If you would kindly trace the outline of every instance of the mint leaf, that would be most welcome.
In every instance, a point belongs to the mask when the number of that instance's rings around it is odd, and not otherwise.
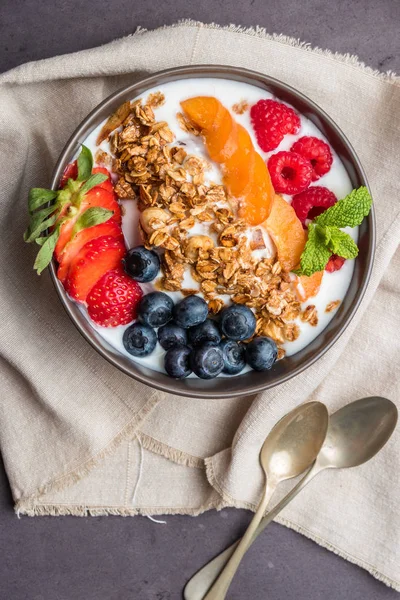
[[[100,173],[96,173],[98,174],[91,175],[87,181],[85,181],[79,191],[80,198],[81,197],[82,197],[91,189],[96,186],[104,182],[108,178],[107,175]]]
[[[58,192],[42,188],[31,188],[29,192],[28,203],[28,209],[30,213],[34,212],[36,210],[45,204],[46,204],[56,198]]]
[[[300,265],[301,269],[301,274],[309,276],[318,271],[322,271],[325,267],[331,255],[330,251],[326,246],[323,239],[321,239],[320,233],[314,224],[312,222],[308,228],[308,239],[301,257]]]
[[[348,196],[339,201],[316,218],[314,222],[321,226],[334,226],[339,228],[348,227],[357,227],[369,213],[372,205],[372,199],[366,187],[361,187],[351,192]]]
[[[82,181],[89,179],[92,173],[93,163],[93,159],[92,154],[89,148],[82,144],[80,154],[77,160],[78,172],[77,180]]]
[[[60,233],[59,227],[57,227],[52,234],[49,235],[41,247],[35,261],[34,265],[34,269],[37,270],[39,276],[43,271],[49,264],[51,261],[56,244],[59,237]]]
[[[55,209],[54,205],[46,208],[36,212],[32,215],[30,223],[28,228],[23,237],[25,242],[29,243],[33,241],[42,234],[41,233],[54,224],[57,218],[57,214],[53,214]],[[52,217],[48,218],[50,214]]]
[[[336,227],[326,227],[330,232],[330,240],[328,243],[328,247],[333,253],[346,259],[353,259],[357,256],[359,251],[357,245],[351,237],[350,235]]]
[[[73,235],[84,229],[98,225],[107,221],[113,216],[114,212],[110,210],[99,207],[92,207],[84,211],[77,220],[73,231]]]

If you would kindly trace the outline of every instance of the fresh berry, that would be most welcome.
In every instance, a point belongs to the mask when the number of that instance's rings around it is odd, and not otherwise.
[[[201,323],[207,318],[208,312],[208,305],[201,297],[194,295],[185,298],[175,305],[173,312],[175,322],[180,326],[186,328],[192,327]]]
[[[134,323],[125,330],[123,336],[123,344],[127,352],[134,356],[141,357],[149,355],[155,348],[157,341],[157,336],[153,328],[143,323]]]
[[[238,341],[244,340],[249,338],[254,334],[256,326],[256,318],[250,308],[240,304],[234,304],[224,309],[221,314],[220,327],[223,334],[228,338]]]
[[[93,287],[104,274],[121,266],[121,260],[125,253],[125,248],[124,243],[117,238],[110,236],[103,236],[85,244],[71,262],[65,287],[70,296],[75,300],[81,302],[85,302],[88,294]]]
[[[275,342],[271,338],[265,337],[256,337],[246,345],[246,361],[251,368],[257,371],[261,371],[270,370],[277,358],[277,347]]]
[[[275,192],[289,194],[297,194],[308,188],[312,180],[313,169],[309,161],[300,155],[293,152],[281,151],[271,156],[268,161],[268,167]]]
[[[243,345],[239,345],[236,341],[227,339],[226,339],[221,342],[220,347],[223,352],[224,364],[223,372],[232,375],[237,374],[242,371],[245,366],[245,349]]]
[[[179,326],[172,322],[170,322],[165,325],[161,326],[158,330],[158,339],[161,346],[166,350],[170,349],[177,346],[182,346],[187,344],[187,330]]]
[[[118,198],[117,197],[114,191],[114,189],[111,178],[111,173],[106,168],[102,167],[96,167],[92,169],[92,174],[101,173],[107,176],[107,179],[98,186],[102,188],[113,193],[116,200]]]
[[[164,366],[167,373],[170,377],[177,379],[185,379],[192,371],[190,364],[191,349],[186,346],[178,346],[168,350],[165,355]]]
[[[341,269],[345,262],[345,259],[335,254],[332,254],[325,268],[325,270],[329,272],[333,272],[337,271]]]
[[[218,327],[216,322],[210,319],[206,319],[204,322],[190,328],[188,332],[189,341],[191,345],[195,347],[200,346],[207,342],[213,345],[218,345],[221,340],[221,335]]]
[[[70,178],[74,180],[76,179],[78,175],[78,171],[77,160],[75,160],[67,165],[64,170],[59,184],[59,189],[62,189]]]
[[[299,154],[310,161],[313,170],[312,181],[315,181],[330,171],[333,160],[332,154],[329,145],[321,139],[311,136],[303,136],[296,141],[291,148],[291,151]]]
[[[137,306],[143,295],[143,293],[138,283],[134,281],[123,272],[122,269],[116,269],[108,272],[96,283],[89,293],[86,300],[89,315],[94,322],[104,327],[115,327],[121,325],[125,325],[136,319],[137,313]]]
[[[65,284],[71,262],[85,244],[94,239],[107,235],[118,239],[123,243],[123,236],[121,228],[115,221],[109,220],[107,222],[81,230],[66,244],[63,251],[59,257],[59,266],[57,272],[57,278]]]
[[[291,203],[292,208],[295,210],[297,216],[305,227],[306,219],[313,219],[330,207],[334,205],[337,201],[335,194],[326,188],[321,186],[313,186],[302,192],[294,196]]]
[[[195,349],[191,352],[190,360],[190,364],[193,371],[199,378],[206,379],[211,379],[217,377],[222,372],[224,365],[224,360],[222,351],[218,346],[214,346],[209,343],[207,343]]]
[[[160,269],[160,260],[158,255],[156,252],[147,249],[143,246],[138,246],[129,250],[123,262],[126,273],[138,282],[150,282],[156,277]]]
[[[143,296],[138,308],[138,317],[141,322],[155,328],[163,326],[170,321],[172,317],[173,301],[168,295],[162,292],[152,292]]]
[[[297,134],[300,128],[300,118],[292,108],[280,102],[270,99],[260,100],[252,107],[250,112],[252,124],[256,134],[258,144],[265,153],[276,149],[286,134]]]

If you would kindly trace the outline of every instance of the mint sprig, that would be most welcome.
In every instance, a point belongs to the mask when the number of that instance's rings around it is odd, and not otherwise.
[[[372,204],[372,199],[366,187],[364,186],[354,190],[347,196],[339,201],[313,220],[308,226],[308,238],[300,260],[300,269],[295,272],[299,275],[311,276],[315,272],[324,270],[332,253],[347,259],[354,259],[358,254],[358,247],[350,235],[340,229],[346,227],[355,227],[361,224],[364,218],[369,214]]]

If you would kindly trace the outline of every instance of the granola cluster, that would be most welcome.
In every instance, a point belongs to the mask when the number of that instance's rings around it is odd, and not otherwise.
[[[165,99],[159,92],[150,96],[146,104],[140,100],[130,103],[129,110],[125,104],[112,115],[100,134],[99,139],[109,139],[113,158],[101,150],[95,158],[108,166],[112,160],[112,168],[118,175],[115,191],[119,198],[136,200],[140,213],[140,229],[146,248],[162,247],[162,279],[157,282],[158,289],[179,291],[186,295],[202,292],[209,306],[210,314],[217,314],[224,305],[227,297],[254,310],[257,320],[256,335],[268,335],[279,344],[297,339],[300,333],[298,325],[292,321],[298,317],[314,326],[319,321],[314,307],[308,307],[303,314],[290,274],[283,271],[276,258],[256,258],[251,251],[265,247],[263,232],[260,228],[253,230],[249,240],[245,221],[238,218],[233,199],[228,197],[224,186],[205,182],[205,175],[210,166],[204,159],[187,154],[183,145],[172,145],[174,135],[166,122],[157,122],[152,108],[161,105]],[[200,133],[182,114],[178,114],[178,120],[182,129],[196,135]],[[199,287],[189,290],[183,285],[186,269],[191,271],[192,277]],[[208,235],[191,232],[199,223],[205,225]],[[280,348],[280,358],[285,353]]]

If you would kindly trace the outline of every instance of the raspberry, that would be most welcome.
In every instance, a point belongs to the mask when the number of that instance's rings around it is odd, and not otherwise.
[[[335,254],[332,254],[325,268],[326,271],[330,272],[334,272],[340,270],[345,262],[345,259]]]
[[[321,186],[312,186],[305,191],[294,196],[291,204],[304,227],[307,219],[313,219],[338,201],[335,194],[326,188]]]
[[[274,189],[278,193],[293,194],[297,194],[307,189],[311,182],[312,178],[312,168],[310,162],[300,155],[293,152],[281,151],[271,156],[268,161],[268,167]]]
[[[293,109],[286,105],[275,100],[269,99],[259,100],[256,104],[252,106],[250,112],[252,124],[256,134],[258,144],[265,153],[276,149],[286,134],[296,134],[300,128],[300,118]]]
[[[331,167],[333,159],[329,145],[322,140],[311,136],[303,136],[296,141],[291,148],[291,151],[299,154],[310,161],[313,171],[312,181],[315,181],[325,174],[328,173]]]

